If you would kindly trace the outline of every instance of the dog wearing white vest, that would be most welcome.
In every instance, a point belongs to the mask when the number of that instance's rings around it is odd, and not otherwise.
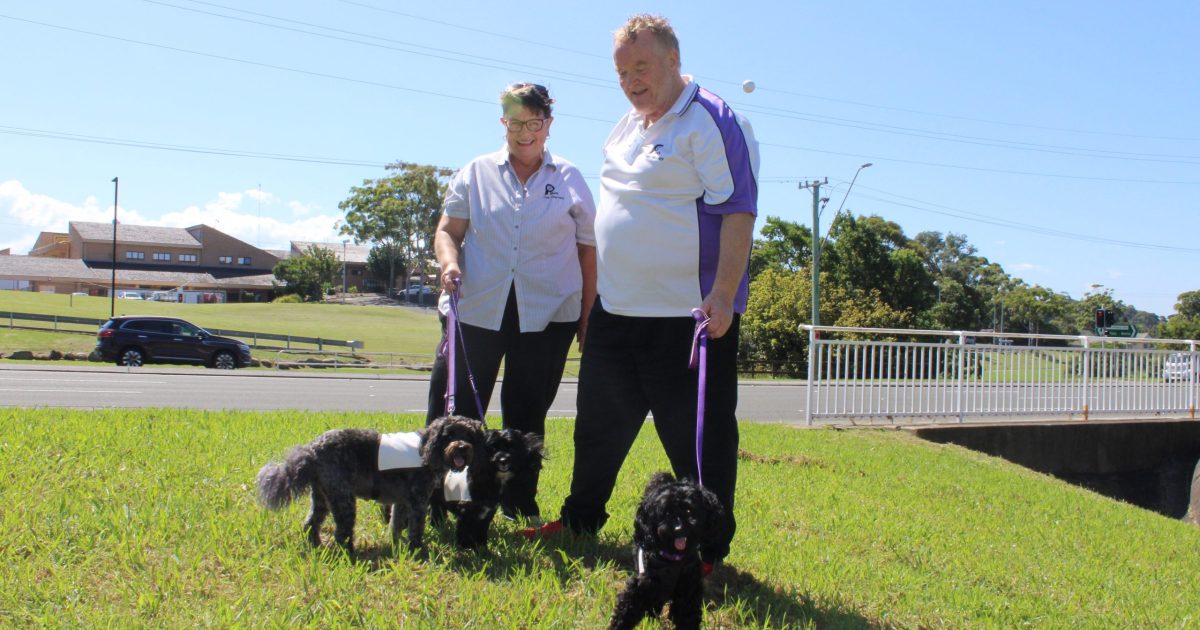
[[[478,459],[486,460],[484,427],[480,422],[459,416],[449,416],[437,420],[424,429],[410,434],[384,434],[368,429],[343,429],[327,431],[309,443],[292,448],[282,462],[267,463],[258,473],[256,483],[260,502],[269,509],[280,509],[311,489],[311,509],[304,523],[309,542],[314,546],[320,545],[320,527],[331,512],[335,526],[334,541],[351,553],[358,498],[373,500],[390,507],[389,517],[393,546],[397,545],[401,532],[407,531],[407,545],[415,551],[422,547],[426,519],[435,481],[464,472]]]

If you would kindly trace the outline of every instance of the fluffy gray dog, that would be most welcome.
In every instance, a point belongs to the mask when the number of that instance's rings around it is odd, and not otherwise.
[[[283,461],[268,463],[258,473],[256,482],[260,502],[268,509],[281,509],[311,488],[311,510],[305,522],[307,536],[312,546],[320,545],[320,528],[328,513],[333,513],[336,543],[352,552],[357,498],[374,500],[391,507],[390,522],[393,546],[398,542],[401,531],[407,529],[409,547],[415,550],[423,545],[425,522],[435,478],[440,479],[449,471],[462,471],[477,457],[486,457],[484,428],[480,422],[460,416],[449,416],[437,420],[419,432],[419,466],[379,470],[381,433],[367,429],[344,429],[327,431],[309,443],[292,448]]]

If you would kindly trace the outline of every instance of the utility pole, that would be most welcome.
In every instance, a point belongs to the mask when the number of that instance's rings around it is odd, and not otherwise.
[[[828,184],[828,177],[823,180],[815,180],[810,182],[806,181],[798,186],[802,190],[811,187],[813,196],[812,212],[813,212],[811,245],[812,255],[812,277],[811,322],[814,327],[820,325],[819,306],[820,308],[819,287],[820,257],[821,244],[819,223],[820,211],[820,186]]]

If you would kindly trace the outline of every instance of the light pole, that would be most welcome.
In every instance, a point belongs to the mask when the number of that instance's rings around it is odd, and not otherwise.
[[[115,316],[115,282],[117,259],[116,255],[117,249],[117,213],[118,205],[119,177],[115,177],[111,180],[114,184],[114,209],[113,228],[112,251],[112,272],[110,290],[110,318]]]
[[[346,250],[348,239],[343,239],[342,273],[343,279],[342,304],[346,301],[347,283]]]
[[[831,229],[834,222],[835,223],[839,216],[849,195],[860,172],[864,169],[873,165],[873,163],[865,163],[857,169],[845,194],[842,201],[839,205],[834,217],[829,224]]]

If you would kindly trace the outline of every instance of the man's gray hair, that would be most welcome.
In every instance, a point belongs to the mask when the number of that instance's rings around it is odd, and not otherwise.
[[[626,23],[614,32],[614,40],[618,43],[631,43],[637,40],[639,33],[645,32],[651,34],[659,44],[669,51],[679,52],[679,43],[674,31],[669,22],[665,17],[649,14],[635,14],[628,19]]]

